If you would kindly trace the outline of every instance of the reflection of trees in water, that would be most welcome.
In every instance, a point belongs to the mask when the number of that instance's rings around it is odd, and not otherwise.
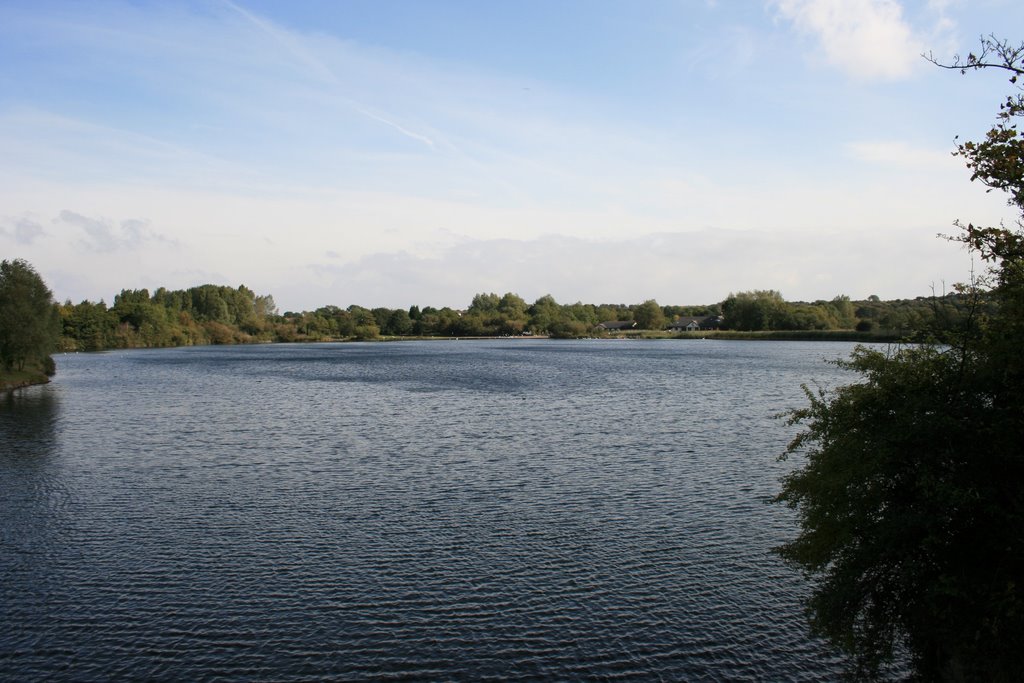
[[[0,463],[12,465],[24,460],[27,465],[29,460],[51,455],[55,447],[56,433],[56,425],[59,409],[59,400],[55,389],[49,385],[11,392],[0,396]]]
[[[32,613],[39,608],[38,601],[49,602],[59,590],[62,580],[51,563],[52,551],[64,542],[63,530],[67,527],[68,489],[62,478],[57,442],[60,401],[57,391],[51,384],[0,395],[0,499],[4,507],[0,519],[0,536],[3,540],[3,560],[0,564],[0,613]],[[22,634],[22,638],[31,639],[30,634]],[[5,678],[1,665],[0,678]],[[10,644],[16,648],[18,640]]]

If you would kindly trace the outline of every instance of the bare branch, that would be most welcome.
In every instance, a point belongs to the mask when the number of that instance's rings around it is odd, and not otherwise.
[[[957,70],[964,74],[969,70],[978,70],[991,68],[1011,72],[1010,82],[1016,84],[1018,77],[1024,76],[1024,41],[1019,45],[1012,45],[1006,40],[999,40],[993,35],[980,37],[981,49],[979,53],[969,53],[966,57],[956,54],[951,63],[944,63],[931,52],[922,55],[926,60],[939,67],[950,70]]]

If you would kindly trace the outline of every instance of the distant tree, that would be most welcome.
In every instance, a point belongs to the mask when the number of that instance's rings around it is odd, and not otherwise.
[[[408,335],[412,332],[414,323],[407,311],[400,309],[396,309],[391,311],[386,322],[386,326],[382,330],[383,333],[390,335],[403,336]]]
[[[278,315],[278,308],[272,295],[264,295],[262,296],[257,296],[254,301],[254,311],[257,316],[268,318]]]
[[[0,364],[6,369],[24,369],[27,363],[47,363],[50,354],[57,348],[61,330],[60,314],[50,291],[43,280],[30,264],[20,259],[0,261]]]
[[[109,311],[104,302],[95,303],[83,301],[75,306],[68,302],[60,308],[63,325],[63,335],[70,341],[68,345],[69,350],[94,351],[110,348],[118,320],[117,316]]]
[[[528,325],[527,303],[516,294],[510,292],[503,295],[497,306],[496,321],[497,332],[501,334],[520,334]]]
[[[837,324],[840,329],[852,329],[856,324],[857,319],[855,313],[855,309],[849,297],[845,295],[838,295],[830,302],[836,318]]]
[[[654,330],[660,330],[665,327],[666,321],[664,313],[660,305],[655,300],[650,299],[637,306],[634,312],[634,319],[639,329]]]
[[[735,330],[753,331],[783,329],[787,326],[788,306],[780,293],[774,290],[757,290],[732,294],[721,304],[726,327]]]
[[[214,285],[204,285],[188,290],[191,296],[191,309],[197,320],[201,322],[214,321],[212,322],[226,323],[231,322],[230,310],[227,302],[222,295],[221,288]],[[118,301],[115,299],[115,309]]]
[[[348,314],[352,323],[352,328],[351,335],[358,340],[371,340],[379,338],[380,334],[380,330],[376,318],[371,310],[355,305],[351,305],[348,309]]]
[[[563,310],[568,317],[568,319],[582,323],[588,331],[596,325],[601,322],[597,314],[597,308],[591,304],[584,304],[580,301],[573,304],[564,306]]]
[[[376,323],[378,327],[384,334],[389,334],[386,330],[388,326],[388,321],[391,315],[391,309],[384,307],[378,307],[371,310]]]
[[[587,336],[590,332],[590,328],[584,323],[577,320],[565,319],[553,323],[548,331],[552,338],[579,338]]]
[[[493,293],[479,293],[474,296],[467,312],[474,313],[484,314],[497,311],[501,300],[497,294]]]
[[[356,340],[365,341],[378,339],[380,336],[380,330],[376,324],[356,325],[353,331],[353,335]]]
[[[780,326],[783,322],[787,326],[778,329],[811,330],[822,330],[833,329],[838,326],[835,316],[835,310],[829,305],[816,304],[789,304],[786,316],[779,321]]]
[[[594,312],[595,318],[595,325],[599,323],[607,321],[620,320],[627,318],[632,313],[625,313],[621,311],[619,307],[605,304],[596,307]]]
[[[518,320],[525,320],[527,316],[527,311],[528,305],[522,298],[510,292],[503,295],[499,301],[496,309],[507,319]]]
[[[449,307],[438,309],[427,305],[422,309],[420,318],[414,327],[414,331],[418,334],[426,336],[452,336],[456,334],[455,327],[460,319],[459,314]]]
[[[529,319],[529,328],[536,334],[544,334],[548,332],[553,324],[559,321],[562,317],[561,307],[549,293],[537,299],[528,309]]]

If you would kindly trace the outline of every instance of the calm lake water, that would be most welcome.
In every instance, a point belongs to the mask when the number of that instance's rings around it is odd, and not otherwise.
[[[794,431],[772,415],[805,403],[799,384],[850,382],[855,378],[822,361],[847,356],[853,345],[793,342],[507,340],[184,348],[59,356],[56,382],[0,401],[0,679],[350,680],[387,678],[425,680],[475,679],[816,680],[838,676],[841,664],[820,643],[807,638],[799,602],[807,586],[768,551],[795,532],[792,512],[766,503],[790,464],[775,461]]]

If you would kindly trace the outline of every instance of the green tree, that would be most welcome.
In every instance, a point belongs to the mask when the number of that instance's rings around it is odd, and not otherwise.
[[[408,312],[403,309],[395,309],[390,312],[386,325],[386,328],[382,329],[383,333],[391,335],[404,336],[412,333],[414,322],[410,317]]]
[[[564,306],[563,309],[571,320],[582,323],[588,332],[601,321],[598,317],[596,307],[591,304],[583,304],[581,301],[576,303]]]
[[[497,310],[507,319],[519,320],[521,319],[526,320],[528,305],[521,297],[511,292],[508,292],[502,296],[498,303]]]
[[[788,307],[781,294],[774,290],[757,290],[749,292],[732,293],[721,305],[727,329],[751,331],[785,329]]]
[[[570,339],[586,337],[590,333],[590,329],[584,322],[573,319],[564,319],[552,323],[548,331],[552,338]]]
[[[528,327],[528,305],[521,297],[509,291],[501,297],[497,307],[497,323],[498,331],[503,334],[520,334]]]
[[[659,330],[665,328],[666,320],[662,308],[655,300],[650,299],[637,306],[634,311],[633,318],[640,329],[653,330]]]
[[[838,295],[829,303],[833,310],[839,328],[844,329],[852,329],[856,324],[857,320],[854,307],[849,297],[845,295]]]
[[[501,301],[498,295],[494,293],[478,293],[473,298],[467,312],[484,314],[493,312],[497,310]]]
[[[265,318],[270,318],[278,314],[278,308],[274,300],[272,295],[264,295],[255,297],[254,304],[254,310],[257,316]]]
[[[796,509],[801,527],[798,536],[778,549],[781,555],[815,581],[808,607],[812,628],[850,655],[859,675],[873,677],[902,650],[909,653],[916,675],[923,680],[1018,681],[1020,652],[1024,651],[1024,387],[1024,230],[1016,230],[965,225],[959,239],[993,266],[990,293],[979,292],[977,284],[959,288],[969,302],[991,297],[995,309],[973,304],[960,331],[944,345],[922,344],[888,353],[860,348],[843,365],[861,375],[861,381],[829,393],[807,391],[809,406],[791,413],[791,421],[807,426],[787,448],[787,455],[804,454],[807,460],[784,479],[777,501]],[[977,180],[1008,193],[1010,204],[1024,215],[1024,142],[1012,124],[1024,114],[1024,95],[1008,98],[985,141],[958,146]],[[951,65],[964,71],[995,66],[1011,71],[1012,82],[1024,74],[1024,47],[984,38],[981,53]]]
[[[379,338],[380,334],[380,330],[375,317],[372,311],[356,305],[352,305],[347,309],[353,325],[351,335],[358,340],[371,340]]]
[[[77,305],[71,305],[69,301],[61,309],[64,336],[67,340],[68,350],[95,351],[109,348],[118,322],[117,316],[109,311],[104,302],[95,303],[83,301]]]
[[[40,363],[49,368],[49,356],[57,347],[61,330],[60,314],[50,291],[43,280],[30,264],[20,259],[0,261],[0,364],[5,369],[25,369],[27,363]]]
[[[561,307],[551,295],[547,294],[537,299],[528,309],[530,330],[536,334],[544,334],[548,332],[553,324],[557,322],[561,319]]]

